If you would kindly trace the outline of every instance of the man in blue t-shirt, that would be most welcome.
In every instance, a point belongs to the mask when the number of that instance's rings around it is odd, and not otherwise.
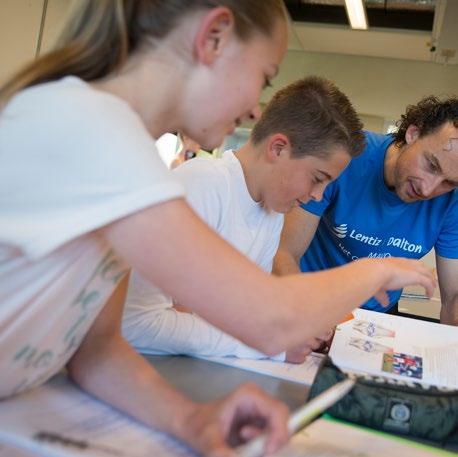
[[[398,132],[392,135],[383,135],[366,132],[367,145],[363,154],[353,159],[338,179],[328,185],[321,200],[302,204],[286,216],[281,242],[274,264],[274,273],[287,274],[303,271],[317,271],[345,264],[363,257],[381,258],[390,256],[420,258],[435,248],[437,270],[442,301],[441,322],[458,325],[458,97],[441,100],[435,97],[427,97],[408,109],[401,119]],[[386,311],[395,307],[402,291],[390,291],[390,307],[384,308],[373,298],[361,306],[367,309]]]

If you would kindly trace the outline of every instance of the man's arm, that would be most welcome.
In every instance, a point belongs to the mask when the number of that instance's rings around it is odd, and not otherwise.
[[[440,319],[441,323],[452,325],[458,325],[458,259],[445,258],[436,254],[436,264],[440,290],[441,294],[442,304],[440,315]]]
[[[277,275],[284,275],[298,273],[300,272],[299,262],[301,257],[308,248],[316,232],[320,219],[321,218],[301,208],[294,208],[290,213],[286,215],[283,229],[278,250],[274,260],[273,268],[272,272]]]

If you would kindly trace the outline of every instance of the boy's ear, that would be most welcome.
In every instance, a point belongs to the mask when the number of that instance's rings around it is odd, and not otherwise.
[[[407,144],[410,144],[420,137],[420,131],[417,126],[413,125],[409,125],[406,131],[405,136],[405,140]]]
[[[220,55],[233,33],[234,27],[234,16],[230,9],[226,7],[217,7],[210,10],[203,17],[199,29],[195,38],[194,49],[195,54],[199,62],[207,65],[213,63],[216,58]]]
[[[285,155],[289,155],[290,151],[290,143],[288,137],[283,134],[279,133],[270,136],[267,140],[266,147],[267,145],[267,158],[269,162],[273,163],[277,161],[281,157]]]

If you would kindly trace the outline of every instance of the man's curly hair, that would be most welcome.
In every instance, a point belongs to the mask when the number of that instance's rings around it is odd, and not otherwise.
[[[401,116],[401,120],[397,122],[398,130],[394,135],[395,143],[401,146],[406,144],[405,136],[407,129],[410,125],[414,125],[420,130],[420,138],[434,132],[447,122],[452,122],[458,129],[458,97],[453,97],[447,98],[442,100],[434,96],[427,96],[415,105],[409,105],[406,110],[405,114]]]

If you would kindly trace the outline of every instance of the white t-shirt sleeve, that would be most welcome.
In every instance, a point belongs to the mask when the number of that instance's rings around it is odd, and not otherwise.
[[[17,94],[2,113],[0,120],[0,150],[3,156],[0,177],[8,194],[2,196],[0,222],[0,242],[14,246],[32,258],[44,255],[75,238],[149,206],[184,195],[184,188],[172,175],[160,159],[152,139],[137,114],[121,99],[93,89],[86,84],[74,78],[68,82],[63,81],[34,87]]]
[[[164,295],[160,300],[159,291],[154,292],[154,285],[150,289],[148,294],[142,294],[141,299],[138,295],[141,288],[137,285],[135,294],[129,298],[123,319],[122,331],[124,336],[139,352],[147,354],[164,355],[179,354],[200,357],[216,357],[233,356],[248,359],[260,359],[267,358],[266,355],[246,345],[235,338],[223,332],[195,314],[179,312],[172,307],[171,300]],[[286,355],[282,353],[273,359],[284,361]]]

